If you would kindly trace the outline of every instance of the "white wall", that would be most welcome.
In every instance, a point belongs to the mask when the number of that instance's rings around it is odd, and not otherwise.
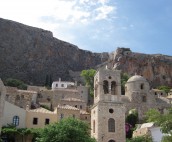
[[[153,140],[153,142],[161,142],[163,135],[164,134],[160,131],[160,127],[153,127],[155,128],[150,128],[151,133]]]
[[[14,115],[15,116],[18,116],[19,118],[19,125],[16,127],[21,128],[25,128],[26,126],[25,122],[26,118],[26,110],[25,110],[10,103],[6,101],[5,102],[4,109],[4,113],[2,121],[3,121],[2,124],[4,126],[8,124],[12,124],[13,120]]]

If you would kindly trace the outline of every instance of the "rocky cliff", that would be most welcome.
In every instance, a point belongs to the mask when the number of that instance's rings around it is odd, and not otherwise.
[[[59,76],[64,80],[72,80],[70,72],[80,71],[84,69],[92,68],[108,59],[108,53],[94,53],[86,51],[80,49],[76,46],[72,44],[65,42],[53,37],[52,32],[41,29],[28,26],[12,21],[0,18],[0,78],[5,79],[10,77],[20,79],[30,84],[41,85],[45,84],[45,79],[47,75],[52,76],[52,80],[58,80]]]
[[[165,85],[172,86],[172,57],[159,54],[153,55],[132,52],[129,48],[119,48],[115,51],[111,53],[92,53],[92,52],[79,49],[78,47],[74,45],[58,39],[53,37],[52,32],[41,29],[28,26],[13,21],[2,19],[0,17],[0,78],[5,79],[10,77],[20,79],[27,83],[37,85],[43,85],[45,81],[47,75],[51,76],[53,80],[58,80],[59,76],[64,80],[79,80],[79,75],[81,70],[85,69],[98,67],[105,66],[108,62],[112,63],[115,68],[127,73],[131,76],[136,73],[145,77],[150,83],[152,87],[160,85]]]
[[[172,86],[172,57],[170,56],[158,54],[148,55],[150,54],[137,53],[133,52],[128,48],[118,48],[116,51],[110,54],[110,58],[109,61],[111,61],[116,69],[119,69],[123,71],[121,72],[125,72],[129,74],[130,76],[135,74],[135,73],[143,76],[148,80],[152,88],[153,87],[161,85],[165,85]]]

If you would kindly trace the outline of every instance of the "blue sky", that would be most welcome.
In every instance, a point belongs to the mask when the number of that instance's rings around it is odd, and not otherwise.
[[[80,48],[85,50],[89,50],[95,52],[110,52],[114,51],[118,47],[125,47],[129,48],[134,52],[138,52],[152,54],[159,53],[168,55],[172,55],[172,8],[172,0],[12,0],[0,0],[0,17],[16,21],[32,26],[41,28],[52,31],[54,36],[59,39],[69,42],[76,45]]]

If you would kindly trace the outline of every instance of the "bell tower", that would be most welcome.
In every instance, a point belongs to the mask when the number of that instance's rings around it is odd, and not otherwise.
[[[91,111],[91,126],[92,130],[91,131],[91,135],[96,138],[97,142],[124,142],[126,141],[125,136],[125,107],[123,103],[121,101],[121,83],[120,72],[121,71],[112,69],[106,68],[107,69],[100,68],[97,72],[94,78],[94,104]]]

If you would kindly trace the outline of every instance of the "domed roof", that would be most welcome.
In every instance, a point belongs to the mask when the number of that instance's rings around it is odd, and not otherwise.
[[[139,75],[135,75],[133,76],[130,78],[129,78],[127,82],[129,82],[142,81],[147,82],[147,80],[143,77]]]

